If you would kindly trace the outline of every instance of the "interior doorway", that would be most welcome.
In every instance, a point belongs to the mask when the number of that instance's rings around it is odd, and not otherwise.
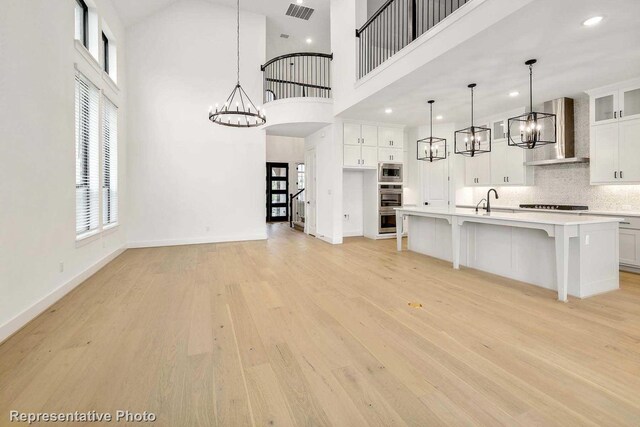
[[[289,187],[289,167],[288,163],[267,162],[266,173],[266,222],[279,222],[288,221],[289,215],[288,199]]]
[[[305,152],[305,194],[306,204],[305,233],[316,236],[316,149],[312,149]]]
[[[422,190],[421,199],[421,204],[436,207],[446,207],[449,205],[450,195],[449,160],[449,159],[432,162],[421,162],[421,186]]]

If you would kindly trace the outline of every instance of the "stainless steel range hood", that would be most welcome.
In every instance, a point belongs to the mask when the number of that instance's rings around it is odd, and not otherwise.
[[[533,150],[533,160],[525,163],[527,166],[540,166],[573,163],[582,163],[589,162],[589,158],[583,157],[575,157],[574,120],[574,103],[572,98],[559,98],[544,103],[543,110],[545,112],[556,114],[556,143],[547,145]]]

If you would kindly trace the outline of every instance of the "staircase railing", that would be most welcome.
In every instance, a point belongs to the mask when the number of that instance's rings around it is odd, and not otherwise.
[[[305,217],[305,202],[301,196],[305,189],[301,189],[295,194],[291,193],[290,195],[289,204],[290,202],[289,217],[290,227],[294,227],[294,223],[304,223]]]
[[[429,30],[459,8],[471,0],[387,0],[365,23],[360,29],[356,29],[356,35],[358,39],[358,79],[363,77],[414,40]]]
[[[261,66],[261,71],[263,71],[264,103],[280,99],[299,97],[310,97],[331,98],[331,62],[333,58],[333,54],[305,52],[288,54],[276,57]]]

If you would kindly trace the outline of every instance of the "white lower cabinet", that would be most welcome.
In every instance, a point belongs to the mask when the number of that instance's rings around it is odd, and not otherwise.
[[[619,243],[620,251],[619,256],[621,264],[627,265],[635,267],[640,267],[640,230],[620,228],[619,233]]]

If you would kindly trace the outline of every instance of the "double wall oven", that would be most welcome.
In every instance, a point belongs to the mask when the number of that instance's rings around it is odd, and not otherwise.
[[[398,163],[380,163],[378,178],[379,184],[378,229],[379,234],[392,233],[396,233],[396,216],[394,208],[402,207],[403,203],[403,188],[402,184],[403,178],[403,165]]]

